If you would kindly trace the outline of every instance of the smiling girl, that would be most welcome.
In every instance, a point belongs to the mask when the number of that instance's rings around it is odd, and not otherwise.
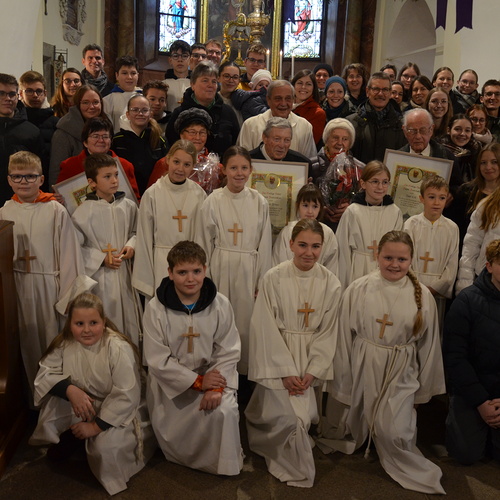
[[[204,202],[201,209],[197,233],[197,238],[207,254],[208,272],[209,276],[214,282],[218,290],[228,298],[234,310],[235,320],[242,342],[241,360],[238,366],[238,373],[246,375],[248,360],[248,330],[255,299],[262,277],[271,266],[271,229],[268,201],[255,190],[245,186],[252,171],[251,159],[247,149],[237,146],[231,146],[225,153],[223,159],[223,172],[227,178],[227,185],[223,188],[216,189]]]

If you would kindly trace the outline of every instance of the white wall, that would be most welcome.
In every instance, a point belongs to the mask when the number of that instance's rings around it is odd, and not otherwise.
[[[464,28],[455,34],[456,24],[456,0],[448,0],[448,8],[446,22],[446,31],[442,28],[435,29],[436,8],[437,0],[378,0],[375,30],[375,43],[372,64],[374,70],[379,68],[391,59],[399,69],[402,65],[401,61],[417,62],[424,74],[431,78],[435,70],[441,66],[449,66],[454,72],[457,79],[463,69],[472,68],[478,72],[480,85],[489,78],[500,78],[500,58],[497,53],[500,42],[500,31],[498,23],[500,16],[500,2],[474,1],[472,24],[473,30]],[[408,47],[423,48],[422,40],[430,36],[429,25],[424,23],[421,16],[425,9],[423,3],[427,5],[433,20],[435,43],[428,51],[422,50],[410,56]]]

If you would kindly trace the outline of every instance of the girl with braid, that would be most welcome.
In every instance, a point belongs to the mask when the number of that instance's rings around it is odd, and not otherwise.
[[[409,235],[401,231],[390,231],[382,237],[378,246],[378,269],[352,283],[345,292],[339,314],[338,342],[334,365],[334,379],[328,383],[329,396],[325,416],[321,424],[319,444],[322,450],[338,450],[351,454],[368,439],[367,456],[373,440],[382,465],[388,474],[404,488],[430,494],[445,494],[440,482],[442,473],[439,467],[424,457],[416,446],[416,405],[428,402],[432,396],[446,392],[444,378],[435,301],[427,288],[420,284],[410,268],[413,252],[413,244]]]

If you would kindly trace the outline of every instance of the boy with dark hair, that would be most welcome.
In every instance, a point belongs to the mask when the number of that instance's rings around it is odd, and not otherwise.
[[[238,377],[236,366],[240,356],[240,340],[234,321],[233,311],[227,298],[217,292],[215,285],[206,275],[206,254],[199,245],[191,241],[180,241],[168,253],[168,277],[163,280],[154,297],[147,305],[144,317],[144,356],[149,369],[147,399],[154,431],[165,456],[169,461],[214,474],[237,475],[241,471],[243,460],[238,423],[239,417],[236,396]]]
[[[119,185],[117,164],[111,156],[102,153],[89,155],[85,160],[85,172],[92,191],[72,215],[73,222],[78,232],[87,275],[98,282],[93,292],[100,297],[103,302],[109,318],[113,321],[120,331],[126,335],[138,346],[142,330],[141,322],[142,310],[137,292],[133,288],[131,283],[132,269],[132,259],[135,253],[136,231],[138,215],[138,208],[136,204],[125,197],[125,193],[118,191]]]
[[[155,119],[162,129],[164,133],[171,114],[170,112],[166,112],[169,86],[164,82],[160,80],[151,80],[145,84],[143,88],[143,94],[149,101],[151,108],[151,117]]]
[[[248,47],[244,63],[245,63],[246,72],[241,75],[240,80],[242,89],[248,91],[253,90],[249,85],[254,74],[259,70],[266,69],[266,60],[267,50],[265,46],[260,43],[255,43]]]
[[[189,71],[189,65],[191,53],[191,48],[189,44],[182,40],[176,40],[171,45],[168,52],[168,61],[171,68],[166,71],[164,82],[168,85],[169,89],[167,100],[167,110],[172,111],[180,105],[185,91],[190,85],[190,79],[191,71]]]
[[[195,68],[198,63],[207,59],[207,53],[206,49],[205,44],[201,43],[194,43],[191,47],[191,55],[189,65],[191,72]]]

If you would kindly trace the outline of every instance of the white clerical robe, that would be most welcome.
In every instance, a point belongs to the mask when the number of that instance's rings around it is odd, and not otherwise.
[[[338,276],[338,243],[335,234],[331,228],[322,223],[321,224],[324,234],[324,239],[318,263],[321,264],[331,271],[336,276]],[[280,232],[274,243],[272,255],[272,264],[275,266],[287,260],[293,259],[293,253],[290,248],[290,242],[293,229],[298,221],[291,221]]]
[[[290,486],[313,487],[315,468],[310,437],[308,433],[311,423],[318,423],[317,403],[313,387],[309,387],[302,395],[290,396],[281,379],[288,376],[304,377],[308,373],[316,377],[315,385],[320,386],[333,376],[333,361],[337,339],[337,319],[341,290],[340,282],[330,271],[316,263],[310,271],[300,271],[292,261],[286,261],[271,269],[264,277],[252,317],[250,334],[249,378],[258,383],[245,411],[250,449],[265,458],[269,472]],[[306,320],[306,314],[299,309],[312,309]]]
[[[87,200],[77,208],[73,214],[72,219],[79,235],[87,275],[92,277],[98,284],[92,291],[103,300],[105,314],[116,326],[120,332],[126,335],[138,346],[142,330],[142,309],[138,295],[132,286],[132,259],[123,260],[121,266],[115,270],[104,266],[103,262],[109,255],[105,251],[109,244],[113,250],[113,254],[117,256],[126,245],[135,249],[138,212],[137,204],[124,197],[109,203],[105,200]]]
[[[167,110],[171,112],[175,109],[181,105],[183,98],[185,90],[190,87],[190,78],[180,78],[174,79],[170,78],[162,81],[168,85],[167,102]]]
[[[271,266],[271,257],[272,241],[268,202],[256,190],[245,187],[240,193],[233,193],[226,187],[215,190],[202,204],[197,235],[197,240],[207,253],[208,269],[207,275],[214,281],[218,291],[226,296],[230,301],[234,311],[236,324],[241,340],[241,360],[238,366],[239,373],[246,374],[248,369],[248,331],[256,294],[263,276]]]
[[[103,98],[103,107],[104,111],[113,125],[115,135],[120,131],[120,117],[125,114],[127,110],[128,102],[133,95],[142,93],[139,87],[133,91],[119,92],[112,92]]]
[[[379,241],[383,235],[390,230],[403,230],[403,220],[401,210],[394,204],[383,206],[367,206],[356,203],[351,203],[342,216],[336,232],[339,249],[339,278],[344,289],[355,280],[373,271],[377,266],[376,254]]]
[[[289,113],[288,120],[292,128],[292,140],[290,145],[290,149],[299,152],[308,158],[315,158],[317,155],[317,149],[314,141],[312,125],[308,121],[292,112]],[[269,119],[273,117],[271,109],[263,113],[249,118],[244,121],[237,140],[237,145],[245,147],[249,151],[258,147],[262,141],[262,134]]]
[[[435,301],[427,288],[422,285],[422,300],[423,326],[416,336],[412,333],[417,307],[415,302],[413,285],[407,276],[396,282],[386,281],[377,270],[353,282],[343,295],[339,316],[339,331],[333,381],[328,383],[328,391],[335,400],[349,407],[345,424],[329,428],[327,420],[336,421],[338,416],[329,414],[327,405],[326,422],[322,422],[322,434],[321,445],[344,451],[349,447],[341,445],[339,439],[344,438],[352,443],[349,454],[362,445],[369,435],[373,439],[382,465],[388,474],[405,488],[431,494],[445,494],[440,482],[442,473],[439,467],[424,457],[416,446],[416,412],[413,405],[428,402],[432,396],[446,392]],[[339,435],[338,429],[343,429],[344,435]],[[384,327],[384,314],[388,323]]]
[[[58,444],[60,435],[82,419],[76,417],[69,401],[48,393],[56,384],[67,379],[92,397],[97,416],[112,427],[91,438],[85,440],[85,444],[89,465],[93,473],[109,494],[113,495],[127,488],[126,484],[131,477],[142,469],[154,452],[157,446],[149,419],[145,399],[141,395],[141,383],[140,368],[130,344],[108,329],[102,339],[92,346],[88,347],[72,340],[66,341],[43,359],[35,383],[35,404],[42,407],[36,429],[30,439],[32,445]]]
[[[18,315],[21,352],[28,380],[32,389],[38,369],[38,362],[49,345],[62,328],[68,303],[77,295],[92,288],[97,283],[85,275],[85,269],[76,232],[66,209],[56,201],[32,203],[20,203],[10,199],[0,210],[0,219],[13,221],[14,247],[13,269],[17,295]]]
[[[145,191],[141,199],[139,214],[135,260],[132,285],[148,298],[152,298],[164,277],[168,276],[168,269],[167,256],[171,248],[180,241],[194,239],[199,209],[207,194],[198,184],[188,179],[182,184],[173,184],[166,174]]]
[[[155,297],[147,304],[144,316],[144,356],[149,369],[147,400],[153,426],[158,441],[167,460],[186,466],[214,474],[238,475],[243,465],[243,453],[240,442],[238,407],[236,397],[238,378],[236,366],[240,356],[240,342],[231,307],[226,297],[218,293],[212,303],[203,310],[192,314],[167,308]],[[191,388],[197,377],[216,368],[226,379],[227,385],[223,392],[220,406],[211,411],[200,411],[199,406],[204,394]],[[183,336],[191,326],[199,336],[189,339]],[[187,351],[192,341],[192,353]]]

